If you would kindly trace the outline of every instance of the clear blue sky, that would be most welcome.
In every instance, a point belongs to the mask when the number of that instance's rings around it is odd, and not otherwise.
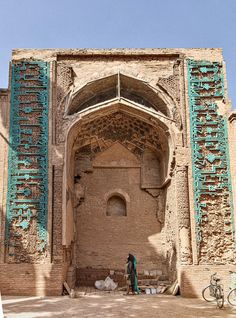
[[[218,47],[223,48],[224,58],[227,64],[227,75],[230,97],[235,108],[236,105],[236,0],[0,0],[0,87],[7,87],[8,65],[13,48],[139,48]]]

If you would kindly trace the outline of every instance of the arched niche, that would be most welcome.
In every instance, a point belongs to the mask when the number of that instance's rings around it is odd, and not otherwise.
[[[127,226],[132,228],[133,220],[136,219],[137,231],[130,236],[127,247],[135,245],[141,250],[146,248],[145,241],[148,247],[147,252],[154,257],[160,251],[162,231],[166,231],[166,223],[170,214],[166,204],[167,193],[173,192],[174,183],[170,182],[175,164],[175,153],[176,143],[181,144],[181,134],[173,116],[173,110],[177,107],[164,91],[158,91],[144,82],[121,74],[116,75],[88,83],[84,87],[74,90],[67,100],[67,106],[65,116],[67,131],[66,135],[64,173],[63,202],[66,201],[66,191],[73,195],[67,196],[71,202],[63,203],[63,245],[68,246],[74,241],[74,262],[80,269],[89,266],[102,266],[109,263],[110,259],[105,251],[107,243],[111,244],[117,256],[117,265],[120,261],[120,238],[125,236]],[[103,254],[97,255],[99,247]],[[75,232],[70,231],[74,226]]]
[[[127,216],[127,212],[126,201],[124,197],[116,193],[109,197],[107,201],[106,214],[107,216],[116,217],[122,217]]]
[[[143,188],[150,188],[164,185],[171,174],[173,167],[176,137],[179,132],[178,126],[173,118],[173,109],[176,109],[174,102],[166,92],[159,87],[154,88],[144,81],[122,74],[118,73],[111,76],[106,77],[87,83],[83,87],[77,88],[70,92],[67,99],[65,114],[67,128],[65,154],[64,176],[65,188],[63,196],[63,202],[66,202],[66,191],[73,192],[74,179],[76,175],[73,163],[78,152],[83,156],[87,156],[87,172],[92,171],[91,162],[91,157],[104,150],[104,147],[110,146],[112,142],[118,141],[130,151],[143,160],[142,169],[145,170],[145,162],[148,156],[143,151],[148,148],[154,155],[158,169],[152,171],[158,176],[155,182],[143,178]],[[142,125],[150,132],[147,139],[145,138],[144,130],[138,127],[136,135],[131,132],[132,140],[126,140],[126,136],[130,135],[130,130],[120,126],[125,122],[125,117],[129,122],[134,121],[139,122],[138,126]],[[63,223],[63,242],[67,242],[71,240],[71,235],[67,235],[66,224],[69,218],[66,215],[66,204],[63,203],[64,208]],[[117,121],[118,124],[108,127],[96,135],[97,128],[104,125],[108,122],[112,122],[113,119],[121,116]],[[121,135],[115,133],[112,137],[110,133],[118,130],[123,132]]]
[[[172,138],[171,129],[176,129],[172,121],[154,114],[146,110],[133,107],[129,104],[119,102],[105,108],[87,111],[79,117],[73,122],[68,131],[66,141],[66,149],[64,171],[64,188],[63,201],[66,202],[66,188],[70,193],[77,192],[84,192],[80,189],[75,191],[75,180],[76,174],[74,162],[82,157],[86,159],[84,168],[88,174],[92,172],[93,168],[91,163],[93,158],[99,153],[110,147],[114,142],[118,142],[125,147],[137,157],[140,162],[145,161],[147,149],[154,154],[159,167],[157,168],[162,171],[158,183],[154,187],[163,185],[169,177],[171,166],[173,160],[174,140]],[[63,225],[63,243],[69,246],[73,233],[67,230],[74,227],[66,224],[74,219],[66,213],[68,213],[65,202],[64,204]],[[152,185],[146,183],[143,188],[152,188]],[[72,202],[72,206],[76,206],[76,202]],[[75,159],[78,153],[80,158]]]

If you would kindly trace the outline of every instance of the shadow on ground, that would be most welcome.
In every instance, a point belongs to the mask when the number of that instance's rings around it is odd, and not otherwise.
[[[39,298],[40,297],[3,297],[3,304],[4,314],[6,318],[41,318],[48,317],[63,318],[67,317],[90,318],[129,318],[133,317],[164,318],[174,318],[178,317],[185,318],[189,317],[207,318],[211,317],[218,318],[222,317],[227,318],[236,318],[236,309],[228,305],[222,310],[217,309],[215,304],[211,303],[207,303],[198,299],[188,299],[177,296],[149,295],[125,296],[121,294],[111,294],[101,295],[97,294],[95,295],[86,295],[79,298],[71,299],[67,296]]]

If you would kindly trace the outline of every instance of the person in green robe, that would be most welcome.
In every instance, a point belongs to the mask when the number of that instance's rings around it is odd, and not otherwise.
[[[129,287],[130,285],[131,289],[133,295],[141,293],[140,292],[138,287],[137,268],[137,261],[134,255],[130,254],[129,254],[127,259],[126,268],[127,277],[128,281],[127,294],[129,294]]]

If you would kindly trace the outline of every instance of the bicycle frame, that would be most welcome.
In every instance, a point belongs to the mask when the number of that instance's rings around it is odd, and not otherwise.
[[[210,285],[209,285],[203,289],[202,294],[202,295],[205,300],[210,302],[216,300],[218,308],[222,308],[224,304],[224,297],[223,288],[222,284],[219,284],[220,279],[216,278],[217,273],[215,273],[210,276]],[[207,291],[208,291],[210,298],[207,295]]]

